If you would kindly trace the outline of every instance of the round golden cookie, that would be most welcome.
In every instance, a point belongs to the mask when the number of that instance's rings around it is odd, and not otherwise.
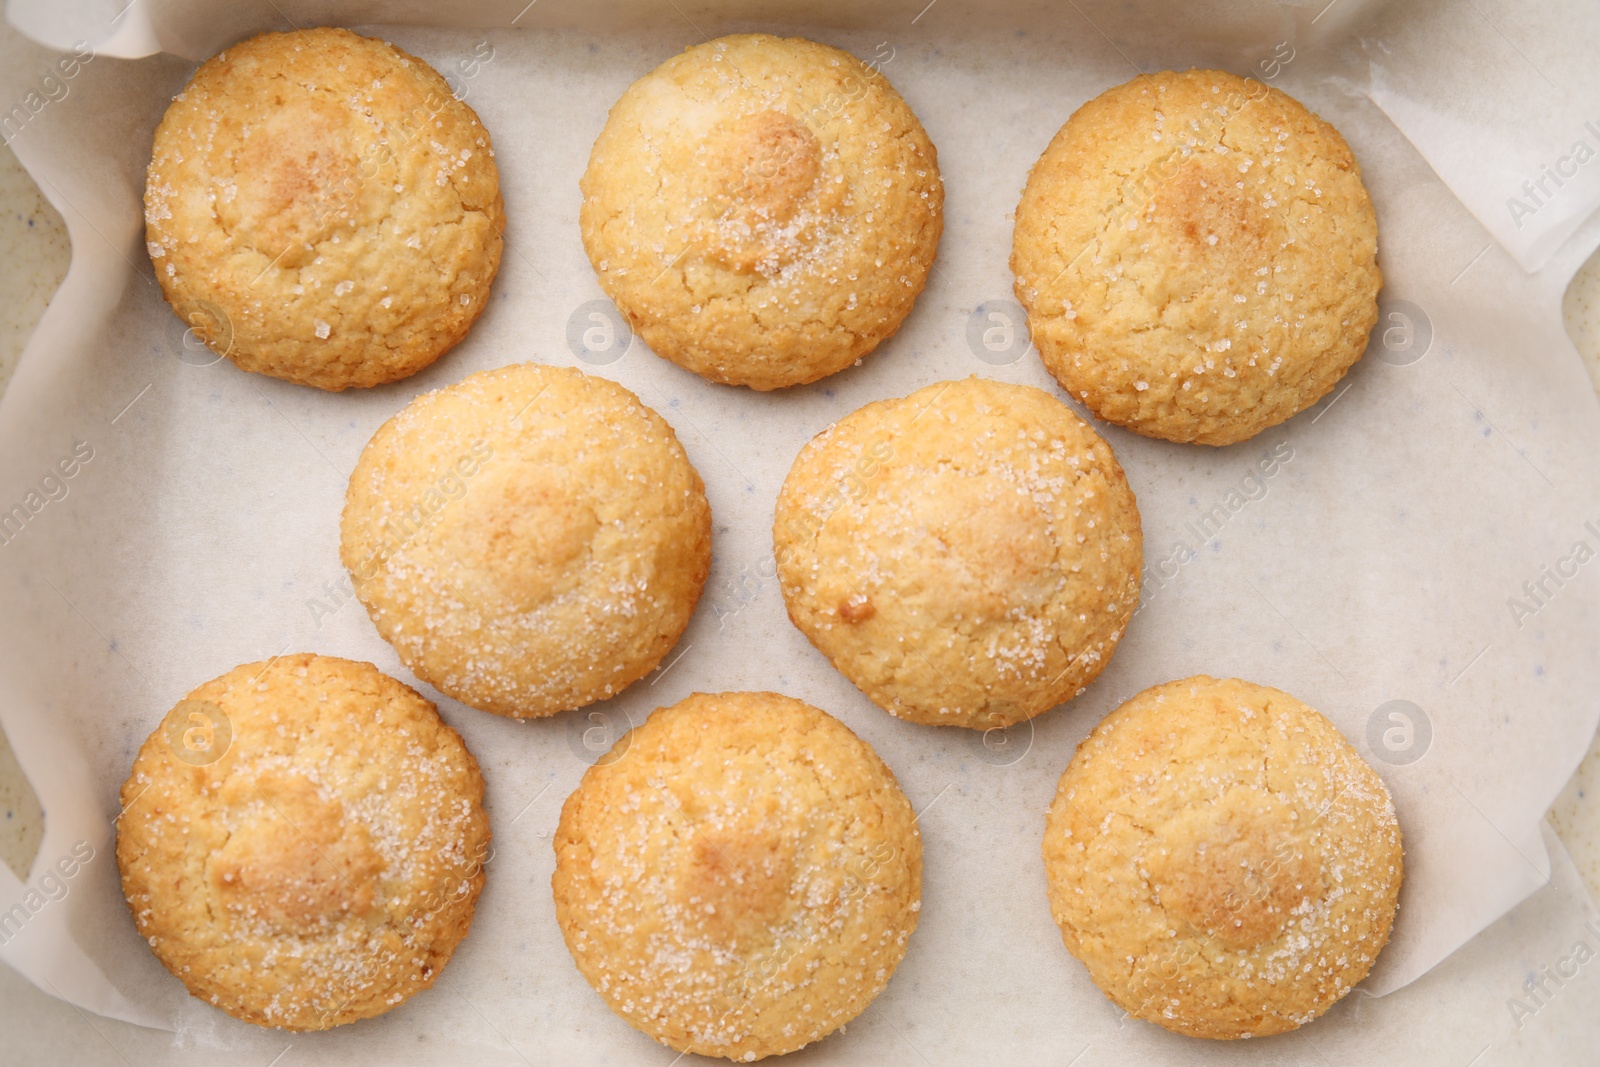
[[[1337,131],[1283,92],[1220,71],[1146,74],[1100,95],[1071,115],[1032,170],[1016,214],[1012,265],[1017,296],[1027,309],[1032,336],[1049,371],[1100,417],[1147,436],[1212,445],[1236,443],[1287,419],[1322,398],[1362,354],[1378,315],[1377,221],[1353,153]]]
[[[167,302],[201,339],[243,369],[329,390],[378,385],[415,374],[460,341],[485,307],[501,255],[504,212],[490,138],[474,113],[425,62],[387,43],[334,27],[252,37],[205,62],[173,101],[156,131],[145,195],[147,248]]]
[[[1030,718],[1076,695],[1105,668],[1139,600],[1143,542],[1135,498],[1107,442],[1060,401],[1039,389],[974,378],[937,383],[904,398],[870,403],[821,433],[801,450],[780,492],[773,524],[777,570],[790,619],[840,671],[885,711],[915,722],[990,730]]]
[[[1319,1016],[1365,976],[1390,935],[1403,869],[1400,828],[1385,784],[1327,718],[1281,691],[1247,682],[1198,676],[1145,689],[1108,716],[1079,747],[1063,776],[1048,815],[1043,850],[1051,909],[1068,946],[1103,992],[1129,1014],[1190,1036],[1223,1039],[1270,1035],[1293,1029]]]
[[[710,380],[767,390],[814,381],[850,366],[895,332],[924,286],[941,233],[943,193],[935,151],[914,114],[877,69],[840,50],[803,39],[754,34],[723,37],[688,49],[634,83],[612,109],[582,179],[581,233],[601,285],[651,350]]]
[[[743,1061],[794,1051],[852,1021],[885,986],[906,950],[920,910],[921,844],[913,810],[886,764],[840,721],[800,701],[772,693],[697,694],[655,712],[590,770],[564,804],[555,840],[556,866],[552,881],[558,923],[579,970],[615,1012],[631,1025],[676,1050]]]
[[[573,369],[523,364],[479,372],[449,387],[421,395],[379,429],[364,450],[350,479],[341,526],[341,558],[377,629],[417,677],[475,708],[520,718],[547,716],[614,695],[654,669],[686,628],[709,571],[711,520],[702,482],[668,423],[620,384]]]
[[[248,1023],[299,1031],[320,1030],[385,1013],[432,984],[469,928],[491,851],[479,765],[430,702],[370,664],[299,653],[241,666],[197,688],[172,709],[144,743],[122,788],[116,848],[123,889],[140,934],[191,994]]]

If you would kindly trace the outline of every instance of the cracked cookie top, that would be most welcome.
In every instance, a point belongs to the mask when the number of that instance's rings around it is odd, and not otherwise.
[[[884,988],[904,955],[920,913],[921,842],[912,808],[889,769],[869,746],[838,720],[800,701],[772,693],[694,694],[654,713],[591,768],[564,804],[555,840],[556,865],[552,881],[558,923],[579,970],[620,1017],[673,1049],[744,1062],[799,1049],[847,1024]]]
[[[205,62],[171,104],[156,132],[145,192],[146,244],[164,294],[178,316],[207,344],[245,369],[329,390],[377,385],[415,374],[460,341],[485,307],[502,251],[504,212],[490,138],[472,111],[425,62],[381,41],[332,27],[252,37]]]
[[[614,695],[655,669],[686,628],[710,569],[711,517],[702,482],[669,424],[625,387],[595,374],[528,363],[483,371],[415,399],[374,433],[351,475],[340,526],[340,556],[374,624],[417,677],[473,707],[519,718],[544,717]]]
[[[246,1022],[292,1030],[317,1030],[384,1013],[433,983],[469,927],[489,856],[489,831],[479,766],[429,701],[367,663],[301,653],[242,666],[197,688],[171,710],[145,742],[122,789],[116,848],[123,888],[140,933],[160,960],[197,997]]]
[[[1282,691],[1236,679],[1219,680],[1202,675],[1145,689],[1106,717],[1079,747],[1062,777],[1048,815],[1043,851],[1051,909],[1068,949],[1085,964],[1098,987],[1129,1014],[1191,1036],[1228,1039],[1275,1034],[1296,1028],[1320,1015],[1365,977],[1390,935],[1403,873],[1402,839],[1394,808],[1383,781],[1326,717]]]
[[[896,331],[924,286],[941,232],[943,191],[933,147],[913,113],[878,70],[839,50],[809,41],[756,34],[724,37],[689,49],[635,82],[612,109],[582,180],[581,235],[601,285],[653,351],[711,380],[766,390],[817,380],[852,364]]]
[[[773,525],[777,571],[790,619],[844,675],[884,710],[911,721],[988,730],[1042,713],[1082,691],[1107,664],[1139,600],[1143,540],[1135,498],[1108,444],[1063,402],[1035,388],[974,378],[933,384],[908,396],[866,404],[817,436],[798,455],[779,494]]]
[[[1377,222],[1354,155],[1338,132],[1282,91],[1220,71],[1145,74],[1100,95],[1074,113],[1033,167],[1017,211],[1012,259],[1016,290],[1043,361],[1062,386],[1102,418],[1150,437],[1226,446],[1282,422],[1326,395],[1364,351],[1378,314]]]

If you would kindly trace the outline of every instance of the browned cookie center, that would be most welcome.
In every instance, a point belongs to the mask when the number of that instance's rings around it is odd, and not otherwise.
[[[1320,897],[1320,863],[1283,830],[1296,825],[1295,813],[1271,795],[1239,786],[1213,804],[1187,813],[1166,830],[1165,839],[1185,842],[1150,866],[1160,901],[1167,914],[1194,928],[1179,933],[1197,932],[1216,938],[1232,950],[1246,950],[1275,941],[1283,932],[1294,911],[1309,899]]]
[[[1202,261],[1226,264],[1240,261],[1267,264],[1268,234],[1271,223],[1268,191],[1258,187],[1262,184],[1240,168],[1245,157],[1237,152],[1213,157],[1197,157],[1184,161],[1170,179],[1159,184],[1152,198],[1152,213],[1158,229],[1170,235],[1169,247],[1181,248]]]
[[[600,526],[599,519],[559,473],[531,464],[514,462],[514,469],[497,471],[497,480],[488,475],[469,486],[457,507],[446,511],[440,536],[459,592],[481,610],[495,614],[526,613],[576,587]]]
[[[714,259],[731,269],[749,272],[780,267],[797,258],[809,239],[809,228],[800,211],[815,194],[821,174],[822,148],[814,132],[782,112],[767,110],[722,121],[712,129],[705,145],[706,172],[703,179],[711,191],[705,203],[711,214],[707,232],[707,248]]]
[[[919,585],[938,590],[945,609],[968,620],[998,619],[1015,610],[1034,608],[1046,601],[1059,585],[1054,546],[1045,514],[1022,487],[989,475],[946,468],[934,471],[895,468],[887,473],[882,506],[886,523],[904,526],[901,550],[906,559],[916,561]]]
[[[260,921],[283,933],[308,934],[344,917],[365,915],[374,907],[374,881],[383,866],[363,826],[345,820],[341,804],[322,798],[315,784],[297,773],[267,773],[254,782],[233,778],[224,789],[224,801],[242,807],[241,821],[209,863],[209,878],[225,908],[248,921]]]
[[[344,107],[312,97],[298,100],[293,108],[270,111],[245,131],[236,156],[232,183],[218,188],[215,201],[219,220],[243,243],[274,260],[281,269],[305,265],[315,256],[314,247],[348,221],[366,183],[361,160],[351,147],[362,142],[351,115]]]
[[[697,829],[689,843],[689,861],[682,869],[679,880],[681,898],[691,915],[697,915],[702,929],[714,941],[731,949],[769,938],[773,928],[782,922],[791,905],[790,890],[796,867],[792,843],[777,832],[731,830]]]

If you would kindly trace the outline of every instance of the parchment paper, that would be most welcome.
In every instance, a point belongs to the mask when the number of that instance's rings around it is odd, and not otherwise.
[[[423,687],[483,763],[497,848],[473,931],[435,989],[381,1020],[311,1039],[342,1047],[505,1050],[629,1062],[661,1053],[610,1015],[571,965],[552,917],[549,833],[598,742],[694,690],[777,689],[829,709],[880,750],[921,812],[927,860],[922,924],[891,987],[852,1030],[815,1054],[850,1059],[919,1051],[973,1057],[996,1046],[1059,1054],[1062,1027],[1115,1048],[1116,1014],[1061,946],[1046,906],[1039,848],[1044,810],[1075,744],[1106,712],[1144,686],[1202,671],[1286,688],[1329,715],[1386,777],[1406,832],[1408,873],[1398,927],[1365,990],[1382,995],[1410,982],[1550,879],[1540,819],[1595,733],[1600,621],[1600,409],[1559,317],[1563,285],[1600,236],[1591,214],[1600,189],[1573,181],[1536,216],[1545,244],[1520,244],[1487,216],[1507,187],[1499,165],[1478,171],[1450,154],[1452,129],[1520,141],[1505,165],[1567,151],[1532,118],[1551,82],[1576,101],[1600,101],[1600,78],[1563,36],[1595,17],[1574,0],[1520,6],[1513,49],[1493,18],[1437,55],[1417,45],[1450,5],[1181,5],[1139,15],[1115,5],[759,5],[558,5],[287,7],[143,1],[127,10],[10,0],[8,16],[57,47],[90,46],[71,78],[51,60],[5,70],[6,97],[25,104],[12,144],[70,225],[75,260],[0,405],[0,512],[22,503],[29,519],[0,549],[0,719],[46,809],[46,836],[27,887],[0,870],[0,906],[28,911],[0,955],[42,987],[98,1013],[178,1030],[182,1041],[236,1046],[251,1030],[190,999],[137,938],[117,888],[109,827],[133,752],[165,710],[193,686],[240,663],[300,649],[366,659],[416,685],[341,586],[336,527],[347,475],[372,431],[417,393],[517,359],[569,364],[621,380],[672,422],[705,480],[716,520],[714,572],[692,626],[660,672],[591,711],[524,725],[470,710]],[[1146,599],[1108,671],[1079,699],[1001,737],[899,723],[870,705],[787,623],[771,566],[770,517],[779,483],[804,440],[863,403],[969,373],[1055,388],[1028,346],[1007,270],[1011,215],[1029,166],[1073,108],[1140,69],[1219,64],[1285,88],[1339,127],[1356,151],[1379,212],[1386,291],[1373,349],[1328,400],[1252,441],[1220,451],[1151,441],[1102,425],[1138,493],[1147,546]],[[170,55],[120,62],[160,44],[193,60],[266,28],[366,20],[446,73],[493,133],[511,225],[491,307],[463,345],[413,380],[337,396],[241,373],[197,345],[162,302],[143,249],[140,199],[151,130],[194,64]],[[705,36],[750,29],[802,33],[881,61],[935,140],[947,188],[947,228],[931,284],[900,333],[857,368],[813,386],[764,395],[711,385],[620,339],[577,237],[578,180],[609,106],[635,77]],[[1147,1060],[1178,1063],[1224,1053],[1128,1024]],[[1520,52],[1536,54],[1541,84],[1521,110],[1508,100]],[[1440,70],[1479,71],[1496,99],[1479,99]]]

